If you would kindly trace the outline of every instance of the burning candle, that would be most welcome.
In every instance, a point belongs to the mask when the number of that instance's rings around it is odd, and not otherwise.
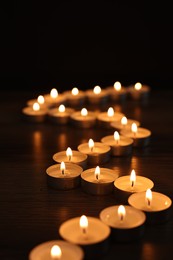
[[[58,124],[62,124],[62,125],[66,124],[70,121],[70,117],[71,115],[74,111],[74,109],[67,107],[66,109],[65,105],[61,104],[58,108],[52,108],[48,110],[48,119],[52,122]]]
[[[127,95],[127,91],[125,87],[123,86],[122,85],[119,81],[116,81],[113,85],[113,86],[108,87],[107,90],[109,94],[111,100],[116,101],[123,101],[125,100]]]
[[[136,147],[144,147],[148,145],[149,145],[151,136],[151,131],[145,128],[139,127],[138,127],[136,123],[132,123],[131,128],[132,129],[123,129],[119,132],[123,135],[133,139],[134,141],[133,145]]]
[[[133,123],[135,123],[138,128],[140,126],[140,122],[136,120],[132,119],[127,119],[126,115],[125,117],[124,115],[120,120],[112,122],[111,122],[110,126],[111,124],[111,128],[112,127],[119,131],[125,129],[131,129]]]
[[[65,163],[68,162],[73,163],[78,165],[82,167],[84,169],[86,168],[87,164],[87,155],[78,151],[73,150],[69,147],[64,151],[58,152],[53,155],[53,160],[57,162],[57,163],[61,163],[63,160]]]
[[[147,189],[147,190],[138,194],[132,194],[128,199],[128,203],[132,206],[145,212],[147,219],[147,223],[150,224],[157,224],[165,222],[170,219],[170,208],[172,204],[172,200],[167,196],[161,193],[157,192],[152,192],[151,189]]]
[[[100,112],[97,116],[97,118],[99,125],[105,128],[110,128],[111,126],[110,127],[111,122],[119,121],[124,115],[124,114],[119,112],[115,112],[113,107],[109,107],[107,111],[108,112]]]
[[[118,176],[117,174],[114,170],[106,168],[101,168],[98,166],[95,167],[97,168],[91,168],[86,170],[81,173],[81,185],[84,191],[90,194],[95,195],[101,195],[110,194],[113,190],[114,186],[114,182],[115,180]]]
[[[62,104],[66,102],[66,99],[64,95],[63,94],[59,94],[57,89],[56,88],[52,88],[49,94],[45,94],[45,96],[44,94],[45,104],[47,104],[47,106],[52,107],[54,107],[58,105]]]
[[[84,104],[86,97],[85,92],[81,90],[77,89],[79,88],[74,87],[71,91],[65,91],[63,94],[65,95],[67,103],[70,106],[79,106]]]
[[[96,113],[91,111],[89,111],[85,108],[82,108],[81,111],[77,111],[71,114],[71,121],[74,126],[82,128],[89,128],[93,127],[96,123]]]
[[[60,190],[67,190],[75,188],[79,186],[80,184],[80,176],[83,170],[79,165],[72,163],[64,163],[63,161],[59,164],[55,164],[50,166],[46,169],[47,177],[47,182],[50,187]]]
[[[101,89],[101,87],[97,85],[98,86],[96,86],[92,89],[90,89],[86,90],[86,97],[88,102],[92,104],[102,104],[106,103],[109,97],[109,96],[106,90],[105,89]]]
[[[47,108],[47,105],[45,104],[45,100],[43,95],[40,95],[36,98],[38,99],[32,99],[27,101],[27,105],[32,107],[34,103],[38,103],[40,106],[40,108]]]
[[[101,141],[102,142],[105,144],[110,146],[111,148],[111,154],[114,156],[121,156],[130,155],[132,153],[133,147],[133,139],[125,136],[119,135],[118,131],[115,131],[113,135],[109,135],[102,138]]]
[[[28,122],[40,123],[45,121],[47,116],[47,108],[40,107],[39,103],[36,102],[32,105],[34,106],[28,106],[23,108],[22,111],[23,115],[25,120],[30,121]]]
[[[130,85],[127,89],[128,92],[130,97],[135,100],[140,100],[144,101],[144,100],[148,99],[150,91],[150,87],[149,86],[145,84],[142,84],[139,82],[135,83],[134,85]]]
[[[125,242],[133,240],[138,239],[144,234],[144,226],[146,219],[145,213],[144,212],[133,207],[128,205],[118,205],[114,206],[111,206],[104,209],[100,212],[99,216],[102,222],[109,226],[111,229],[111,235],[114,241],[115,240],[121,242]]]
[[[102,255],[108,252],[109,245],[110,227],[105,224],[98,218],[83,215],[80,217],[76,217],[68,220],[63,223],[62,224],[59,229],[60,236],[65,240],[71,243],[76,245],[81,246],[84,251],[84,252],[86,259],[96,259],[96,257],[104,256]]]
[[[145,191],[150,188],[151,189],[154,185],[153,181],[143,176],[136,176],[136,173],[134,169],[132,169],[130,176],[128,175],[122,176],[116,179],[114,183],[115,189],[115,194],[117,194],[117,197],[121,199],[122,199],[123,202],[127,202],[128,197],[132,194],[135,193],[137,193]]]
[[[102,143],[103,142],[94,142],[93,139],[90,138],[88,142],[89,143],[84,143],[79,145],[77,148],[80,152],[87,155],[87,163],[90,165],[98,165],[103,164],[109,161],[111,152],[111,150],[110,146],[107,145]]]
[[[65,259],[72,260],[83,260],[84,258],[84,253],[83,249],[79,246],[62,240],[52,240],[40,244],[35,247],[30,251],[29,256],[29,260],[56,260],[67,260]]]

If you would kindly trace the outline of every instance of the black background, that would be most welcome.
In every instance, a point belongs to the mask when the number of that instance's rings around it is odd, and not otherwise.
[[[121,81],[124,86],[138,81],[148,84],[153,88],[171,88],[173,83],[172,69],[173,67],[173,49],[172,30],[173,26],[172,9],[166,2],[154,3],[143,1],[134,2],[130,1],[126,2],[122,1],[64,1],[49,1],[45,2],[41,1],[4,1],[1,5],[0,21],[1,27],[1,58],[0,79],[1,89],[6,88],[33,90],[46,90],[50,89],[54,86],[60,91],[73,88],[75,86],[81,89],[93,88],[97,84],[103,87],[112,84],[117,80]]]

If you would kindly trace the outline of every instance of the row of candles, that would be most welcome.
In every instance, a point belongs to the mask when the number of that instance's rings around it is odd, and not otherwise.
[[[149,86],[140,84],[139,81],[135,84],[128,87],[122,87],[120,82],[115,82],[114,85],[103,89],[99,86],[95,86],[93,89],[89,89],[85,91],[79,90],[76,87],[71,90],[59,94],[56,88],[51,89],[50,94],[40,95],[34,99],[28,100],[27,105],[22,111],[27,119],[33,122],[42,122],[49,118],[53,122],[63,124],[67,123],[69,121],[69,117],[74,111],[73,107],[81,106],[87,104],[103,104],[110,100],[117,101],[123,99],[127,96],[133,97],[133,99],[140,100],[147,99],[149,95],[150,91]],[[84,107],[80,114],[76,112],[72,117],[72,120],[77,122],[82,120],[89,121],[88,125],[94,125],[95,121],[96,114],[87,111],[85,107]],[[118,116],[118,114],[113,115],[111,110],[108,119],[115,118],[115,120]],[[87,123],[82,123],[82,125],[87,125]],[[64,106],[67,105],[67,107]]]
[[[91,111],[92,116],[88,112],[85,108],[80,111],[76,111],[72,108],[65,108],[63,101],[53,102],[49,94],[42,99],[51,100],[48,106],[44,104],[42,105],[46,112],[54,122],[61,123],[67,123],[70,117],[75,126],[87,128],[95,125],[96,122],[107,128],[111,127],[116,129],[113,134],[102,138],[100,142],[95,142],[91,139],[86,143],[79,144],[77,150],[73,150],[69,147],[64,151],[57,152],[53,155],[53,159],[56,163],[50,166],[46,169],[47,183],[50,188],[61,190],[69,190],[81,186],[82,190],[89,194],[99,196],[114,193],[120,204],[111,206],[103,209],[99,214],[99,218],[84,215],[70,219],[61,224],[59,228],[59,233],[62,240],[56,240],[48,241],[39,245],[32,249],[29,255],[29,260],[46,259],[69,259],[81,260],[84,259],[94,259],[109,251],[110,241],[125,242],[138,239],[144,234],[145,224],[155,224],[164,222],[169,219],[169,214],[172,203],[171,199],[164,194],[152,191],[155,183],[147,177],[137,175],[133,168],[130,175],[120,176],[112,169],[103,167],[103,164],[109,161],[112,156],[125,156],[131,154],[133,147],[142,147],[150,144],[151,131],[145,128],[140,127],[140,122],[132,119],[127,119],[123,113],[114,113],[112,106],[107,112],[96,113]],[[140,94],[146,98],[149,92],[148,86],[143,86],[137,83],[136,86],[129,86],[128,93],[134,93],[134,99],[139,99]],[[97,93],[91,92],[92,98],[87,100],[91,103],[97,104],[106,99],[99,99],[97,95],[104,96],[106,91],[100,90],[96,86]],[[66,98],[68,93],[75,100],[66,104],[79,105],[76,96],[83,93],[77,91],[78,94],[73,96],[72,92],[66,92]],[[108,89],[120,93],[127,94],[127,89],[121,88],[118,90],[114,87],[119,85],[118,83]],[[26,116],[27,109],[33,109],[31,105],[40,104],[34,100],[30,100],[27,107],[23,111]],[[58,113],[68,113],[65,120],[59,119]],[[114,100],[118,100],[114,96],[114,92],[110,95]],[[94,116],[94,122],[89,120],[88,118]],[[57,104],[60,105],[57,112]]]

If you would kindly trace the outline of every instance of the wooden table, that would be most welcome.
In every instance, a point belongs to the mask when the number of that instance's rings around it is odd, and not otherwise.
[[[112,133],[112,130],[102,129],[98,127],[87,129],[75,129],[72,125],[60,126],[50,123],[32,124],[23,120],[21,110],[26,105],[26,101],[37,96],[29,91],[15,91],[7,92],[3,91],[0,96],[0,142],[1,146],[0,153],[1,166],[0,181],[1,185],[0,192],[0,259],[5,260],[21,260],[28,259],[29,252],[34,247],[39,244],[49,240],[60,239],[59,230],[60,225],[65,221],[74,217],[84,215],[98,217],[101,210],[106,207],[118,204],[117,199],[114,194],[98,196],[90,195],[82,191],[81,187],[73,190],[65,191],[60,191],[54,190],[47,186],[46,177],[46,168],[55,163],[52,158],[53,154],[69,147],[76,149],[79,144],[92,138],[96,141],[100,141],[103,136]],[[173,199],[173,116],[172,112],[173,90],[152,90],[148,104],[143,104],[129,100],[120,105],[116,104],[116,109],[120,109],[128,118],[132,118],[140,121],[142,126],[151,130],[152,134],[151,142],[149,146],[143,149],[134,148],[132,156],[124,157],[115,157],[104,166],[116,169],[120,176],[130,174],[131,169],[135,168],[136,174],[145,176],[153,180],[154,184],[154,190],[163,193]],[[127,259],[131,256],[133,260],[138,259],[146,260],[173,259],[173,219],[171,215],[171,219],[167,223],[156,225],[146,226],[144,236],[138,241],[126,243],[114,243],[110,245],[110,249],[103,259]]]

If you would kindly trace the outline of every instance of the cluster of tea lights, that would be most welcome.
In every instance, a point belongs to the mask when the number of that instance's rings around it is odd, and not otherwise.
[[[22,109],[23,114],[25,119],[32,122],[40,123],[48,120],[53,123],[60,124],[66,124],[70,122],[79,127],[83,127],[85,128],[94,126],[98,122],[102,125],[109,127],[110,123],[115,121],[119,121],[123,114],[114,111],[112,107],[106,111],[100,114],[90,111],[88,111],[84,105],[91,104],[101,105],[106,103],[110,100],[115,101],[121,101],[130,98],[136,100],[140,100],[147,99],[149,95],[150,91],[149,86],[141,84],[140,81],[134,84],[126,87],[123,87],[120,82],[115,82],[114,85],[106,88],[102,88],[98,85],[94,87],[85,91],[80,90],[75,87],[70,91],[65,91],[60,94],[56,88],[52,88],[48,94],[39,95],[38,97],[34,99],[28,100],[27,106]]]
[[[78,144],[77,150],[73,150],[69,147],[63,151],[59,151],[51,156],[55,163],[46,168],[47,184],[50,188],[64,191],[81,187],[82,191],[90,195],[101,196],[113,193],[120,203],[101,210],[98,217],[93,217],[84,215],[69,219],[60,225],[59,230],[59,234],[62,239],[49,241],[43,243],[32,249],[29,255],[29,260],[65,259],[72,260],[95,259],[108,252],[110,241],[125,242],[139,239],[145,233],[145,225],[158,224],[168,221],[170,216],[170,209],[172,202],[170,198],[163,194],[152,190],[154,186],[154,182],[150,179],[136,173],[134,168],[129,174],[120,177],[115,170],[104,167],[104,164],[108,162],[112,156],[127,156],[131,154],[133,147],[143,147],[150,144],[151,131],[140,126],[140,122],[132,119],[127,119],[124,114],[118,113],[115,115],[112,108],[109,109],[110,116],[104,112],[98,113],[83,109],[84,116],[79,112],[70,106],[85,104],[86,98],[91,104],[105,102],[109,99],[116,100],[124,100],[128,94],[135,100],[147,98],[150,90],[148,86],[137,83],[133,86],[127,88],[123,87],[118,81],[114,85],[103,90],[96,88],[96,93],[92,90],[88,90],[84,92],[75,88],[72,92],[67,91],[52,98],[51,95],[39,96],[37,100],[30,100],[27,107],[23,109],[23,113],[32,118],[37,115],[37,122],[41,122],[45,116],[49,115],[52,121],[60,120],[62,124],[69,122],[69,118],[75,121],[74,125],[79,127],[81,123],[88,127],[92,127],[96,123],[95,119],[99,120],[99,124],[106,128],[111,127],[115,130],[112,135],[104,136],[99,143],[90,138],[86,143]],[[68,103],[69,107],[65,108],[64,102]],[[39,106],[36,110],[32,110],[34,106]],[[57,111],[57,104],[61,111]],[[87,120],[82,119],[87,115]]]

